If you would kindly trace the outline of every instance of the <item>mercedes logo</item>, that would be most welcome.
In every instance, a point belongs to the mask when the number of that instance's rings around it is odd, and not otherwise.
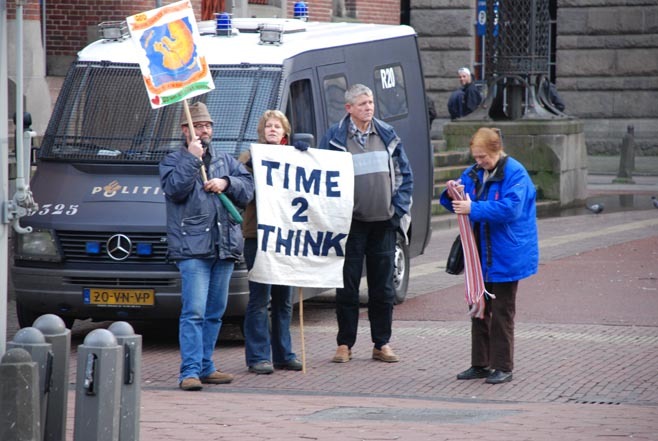
[[[122,261],[128,258],[130,254],[132,247],[132,243],[130,239],[126,236],[122,234],[115,234],[108,239],[106,243],[106,248],[108,256],[112,259],[116,261]]]

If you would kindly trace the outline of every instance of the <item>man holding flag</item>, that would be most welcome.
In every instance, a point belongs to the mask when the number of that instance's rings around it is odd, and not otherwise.
[[[181,389],[189,391],[200,390],[203,383],[218,384],[230,383],[234,376],[216,370],[212,357],[227,304],[229,285],[235,262],[241,256],[243,249],[243,239],[240,224],[233,219],[216,194],[222,192],[236,205],[243,208],[250,202],[254,194],[253,178],[243,165],[230,155],[213,148],[211,144],[213,121],[205,104],[198,102],[189,106],[193,127],[189,127],[184,113],[180,122],[187,141],[181,149],[166,156],[160,164],[161,186],[166,196],[168,257],[175,262],[181,274],[182,284],[182,308],[179,320],[179,341],[182,361],[180,366],[179,385]],[[209,180],[203,180],[202,166]]]

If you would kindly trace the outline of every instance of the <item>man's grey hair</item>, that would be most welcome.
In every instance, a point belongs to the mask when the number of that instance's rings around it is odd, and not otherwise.
[[[466,73],[469,77],[471,76],[471,72],[470,72],[469,68],[465,67],[462,67],[458,69],[458,73]]]
[[[366,86],[362,84],[357,83],[348,88],[348,89],[345,93],[345,102],[349,104],[354,104],[357,98],[362,95],[367,95],[371,98],[373,95],[372,90]]]

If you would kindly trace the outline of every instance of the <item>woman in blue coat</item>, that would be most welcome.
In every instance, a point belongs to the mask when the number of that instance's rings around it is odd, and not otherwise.
[[[471,367],[456,376],[461,380],[485,378],[487,383],[496,384],[512,381],[513,366],[515,301],[519,281],[536,273],[539,259],[536,219],[536,191],[533,183],[522,164],[504,153],[500,131],[494,128],[480,128],[471,139],[470,150],[476,164],[465,170],[461,176],[461,183],[464,187],[465,200],[451,200],[446,190],[442,193],[440,202],[443,206],[457,214],[468,215],[472,226],[478,248],[486,291],[495,295],[495,300],[487,297],[484,318],[472,318],[471,334],[472,338]]]

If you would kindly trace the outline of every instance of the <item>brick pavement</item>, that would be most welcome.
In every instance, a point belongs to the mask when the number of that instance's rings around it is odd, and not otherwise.
[[[136,328],[144,338],[142,382],[141,440],[437,440],[606,440],[615,439],[658,440],[658,209],[546,219],[539,222],[542,258],[539,274],[521,283],[518,304],[514,382],[493,387],[480,381],[455,381],[455,374],[469,364],[469,335],[460,278],[443,273],[442,261],[455,230],[436,231],[432,242],[440,244],[413,261],[410,299],[396,307],[393,344],[402,362],[388,365],[371,360],[367,323],[364,313],[352,362],[340,365],[328,362],[335,348],[336,326],[331,302],[306,302],[304,332],[307,373],[278,371],[272,376],[256,376],[246,372],[242,342],[234,329],[227,327],[215,355],[220,368],[237,376],[231,385],[207,386],[199,393],[186,393],[175,389],[178,360],[175,329]],[[74,328],[74,345],[79,344],[91,327],[106,325],[78,322]],[[69,399],[69,441],[73,438],[74,390]],[[298,355],[302,355],[299,329],[296,324],[293,333]],[[16,331],[15,317],[9,317],[9,336]],[[76,377],[71,371],[72,389]]]

